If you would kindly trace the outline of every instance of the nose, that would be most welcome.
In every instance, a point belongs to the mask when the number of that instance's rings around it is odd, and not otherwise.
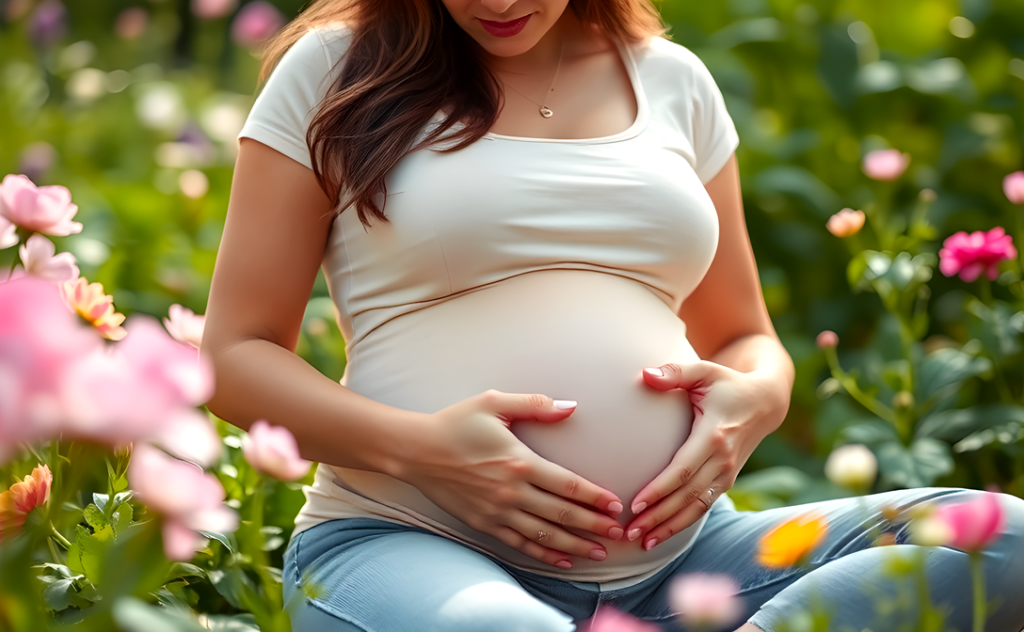
[[[488,10],[497,14],[503,14],[511,8],[515,4],[517,0],[481,0],[481,5]]]

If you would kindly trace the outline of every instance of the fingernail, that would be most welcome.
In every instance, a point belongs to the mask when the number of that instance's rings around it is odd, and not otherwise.
[[[622,537],[623,533],[623,529],[619,527],[614,527],[609,530],[608,535],[609,539],[618,540]]]
[[[617,501],[612,501],[607,507],[607,511],[614,515],[620,514],[623,510],[623,505]]]
[[[628,541],[633,541],[637,539],[641,535],[642,531],[640,528],[631,529],[627,535]]]
[[[560,560],[553,565],[563,569],[572,569],[572,563],[567,560]]]
[[[603,550],[599,549],[595,549],[590,552],[589,556],[591,560],[598,561],[604,561],[607,557],[607,552]]]
[[[662,377],[664,375],[663,371],[659,368],[645,368],[644,372],[652,376],[658,377]]]
[[[642,512],[647,507],[647,503],[643,502],[637,502],[632,507],[632,511],[634,514],[638,514]]]
[[[646,551],[650,551],[653,547],[657,545],[659,541],[657,538],[653,538],[649,540],[644,544],[644,547]]]
[[[560,410],[571,409],[577,407],[577,402],[570,400],[554,400],[553,404],[555,408]]]

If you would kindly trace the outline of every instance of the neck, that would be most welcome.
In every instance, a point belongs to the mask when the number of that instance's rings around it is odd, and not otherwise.
[[[486,64],[496,72],[504,74],[514,74],[549,78],[563,53],[563,44],[567,48],[571,38],[582,26],[572,9],[567,7],[559,19],[532,48],[521,54],[508,57],[501,57],[482,51]]]

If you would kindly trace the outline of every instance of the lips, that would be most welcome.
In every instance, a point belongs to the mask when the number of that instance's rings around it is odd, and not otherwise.
[[[521,18],[505,22],[501,22],[479,19],[482,26],[492,35],[499,37],[510,37],[515,35],[522,31],[532,15],[531,13]]]

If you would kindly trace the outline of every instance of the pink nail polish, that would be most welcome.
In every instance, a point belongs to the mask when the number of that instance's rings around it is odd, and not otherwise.
[[[634,541],[641,535],[642,531],[640,528],[635,528],[630,530],[627,536],[629,541]]]
[[[612,501],[607,507],[607,511],[613,515],[617,515],[623,511],[623,505],[617,501]]]
[[[599,549],[595,549],[590,552],[589,556],[591,560],[598,561],[604,561],[607,557],[607,552],[603,550]]]
[[[567,560],[560,560],[553,565],[563,569],[572,569],[572,563]]]
[[[657,538],[653,538],[649,540],[644,544],[644,547],[646,551],[650,551],[653,547],[657,545],[659,541]]]
[[[632,511],[634,514],[638,514],[642,512],[647,507],[647,503],[643,502],[637,502],[632,507]]]
[[[608,535],[609,539],[618,540],[622,537],[623,533],[623,529],[618,527],[614,527],[609,530]]]

